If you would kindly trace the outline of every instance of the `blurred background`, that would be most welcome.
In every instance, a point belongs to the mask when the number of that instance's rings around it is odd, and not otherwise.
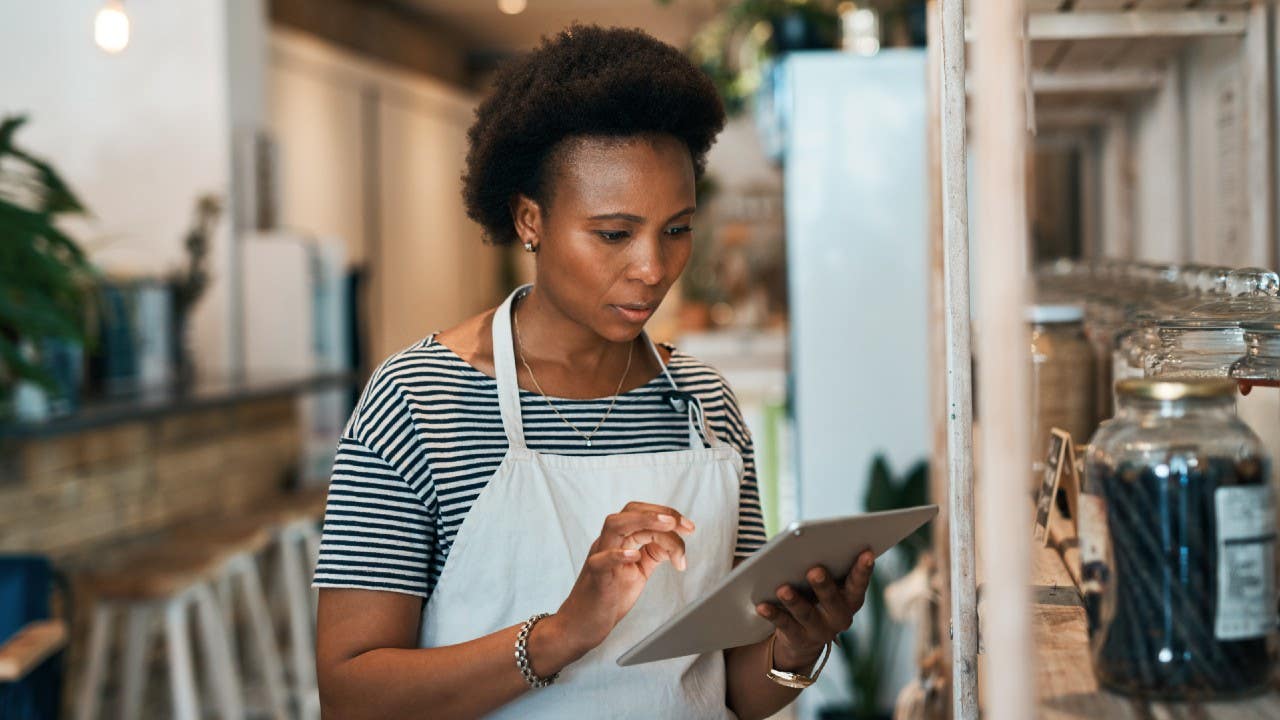
[[[926,138],[925,2],[910,0],[46,0],[0,5],[0,550],[0,641],[22,634],[28,648],[6,676],[0,661],[0,716],[26,718],[99,709],[111,717],[183,715],[181,678],[195,677],[197,710],[228,706],[252,716],[314,716],[309,564],[336,440],[370,371],[389,354],[497,303],[533,271],[526,253],[487,246],[459,202],[467,127],[497,68],[573,21],[639,27],[687,52],[713,78],[731,115],[701,183],[695,255],[648,330],[720,368],[738,394],[753,432],[769,532],[795,520],[925,501],[929,447],[926,334],[928,214]],[[881,718],[918,670],[912,629],[892,620],[878,588],[847,647],[796,711],[806,716]],[[921,545],[883,564],[883,585],[906,574],[928,550]],[[208,634],[205,587],[224,618],[231,643]],[[899,618],[930,602],[924,586],[893,611]],[[191,665],[173,659],[176,636],[189,636]]]

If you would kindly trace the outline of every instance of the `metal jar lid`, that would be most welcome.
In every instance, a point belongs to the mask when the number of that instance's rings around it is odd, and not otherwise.
[[[1158,400],[1177,400],[1187,398],[1202,398],[1229,397],[1235,394],[1237,385],[1235,381],[1224,378],[1164,380],[1146,378],[1140,379],[1124,379],[1116,383],[1116,390],[1119,396]]]

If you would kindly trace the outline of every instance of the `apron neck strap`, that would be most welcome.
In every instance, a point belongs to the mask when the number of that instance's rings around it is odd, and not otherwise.
[[[509,444],[512,449],[522,449],[526,447],[523,430],[520,399],[512,332],[512,310],[515,299],[527,291],[530,286],[526,284],[512,292],[497,310],[492,323],[492,341],[499,406],[502,420]]]
[[[660,352],[647,333],[642,332],[646,345],[655,358],[673,391],[677,392],[685,401],[685,411],[688,416],[689,423],[688,434],[690,449],[702,449],[704,438],[708,447],[714,448],[722,444],[718,437],[709,430],[700,402],[692,393],[679,392],[679,387],[670,372]]]
[[[499,307],[495,314],[492,325],[492,341],[499,405],[503,424],[510,448],[522,449],[526,447],[523,425],[512,328],[512,311],[515,301],[533,286],[525,285],[514,290]],[[709,447],[717,447],[722,444],[718,437],[710,431],[700,403],[692,394],[688,394],[689,443],[691,449],[701,449],[704,439]],[[642,332],[645,343],[657,361],[673,390],[679,389],[660,353],[647,333]]]

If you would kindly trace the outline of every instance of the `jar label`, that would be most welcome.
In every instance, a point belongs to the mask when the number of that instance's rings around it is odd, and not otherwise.
[[[1275,565],[1274,558],[1276,536],[1274,498],[1270,484],[1220,487],[1215,492],[1218,562],[1218,584],[1215,635],[1218,640],[1235,640],[1265,636],[1276,627]]]

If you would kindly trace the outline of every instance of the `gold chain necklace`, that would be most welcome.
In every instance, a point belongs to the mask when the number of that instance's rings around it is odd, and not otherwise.
[[[517,313],[513,312],[513,324],[521,361],[529,375],[535,387],[546,403],[559,419],[577,434],[584,439],[587,448],[593,447],[592,439],[610,415],[616,404],[618,396],[631,368],[634,346],[634,340],[629,346],[626,368],[612,397],[611,403],[600,420],[588,434],[582,431],[561,414],[542,389],[525,357],[519,331]]]

